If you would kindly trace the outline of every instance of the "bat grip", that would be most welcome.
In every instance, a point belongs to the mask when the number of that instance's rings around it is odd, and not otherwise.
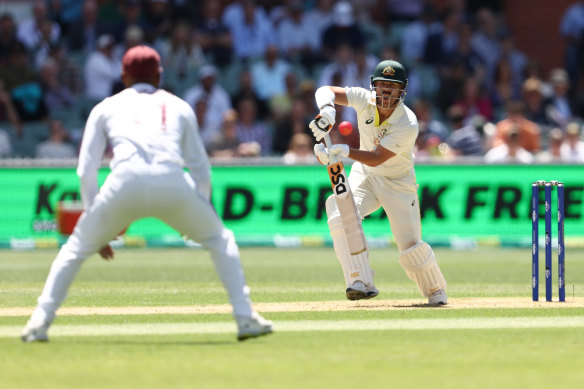
[[[332,142],[329,134],[328,133],[323,137],[324,143],[328,150],[332,146]],[[336,158],[332,156],[329,155],[330,163],[334,163],[337,162]]]

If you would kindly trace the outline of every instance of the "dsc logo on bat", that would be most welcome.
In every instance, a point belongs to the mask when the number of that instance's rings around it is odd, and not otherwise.
[[[329,175],[333,190],[335,195],[344,198],[347,194],[347,179],[343,164],[340,162],[338,162],[333,164],[329,165],[328,169]]]

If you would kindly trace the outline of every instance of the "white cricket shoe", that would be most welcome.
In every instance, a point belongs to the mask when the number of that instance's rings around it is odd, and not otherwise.
[[[34,321],[30,319],[25,327],[22,332],[21,336],[21,340],[26,343],[39,342],[48,342],[49,340],[47,333],[51,323],[47,321]]]
[[[374,285],[369,286],[365,285],[362,281],[355,281],[351,286],[346,289],[346,296],[348,300],[353,300],[368,299],[373,298],[377,296],[379,292]]]
[[[428,304],[431,305],[435,306],[440,305],[446,305],[448,300],[446,292],[442,289],[438,289],[438,290],[430,294],[428,298]]]
[[[252,312],[251,317],[236,317],[236,321],[238,326],[238,332],[237,339],[240,341],[265,335],[269,334],[273,332],[273,322],[269,320],[264,319],[260,314],[256,312]]]

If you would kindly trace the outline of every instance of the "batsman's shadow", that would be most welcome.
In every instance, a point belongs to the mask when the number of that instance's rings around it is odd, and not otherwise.
[[[183,346],[223,346],[232,345],[240,342],[234,341],[221,340],[213,341],[208,340],[192,341],[187,340],[167,341],[150,341],[142,339],[138,340],[102,340],[86,340],[75,342],[79,344],[92,345],[135,346],[164,346],[168,347]]]

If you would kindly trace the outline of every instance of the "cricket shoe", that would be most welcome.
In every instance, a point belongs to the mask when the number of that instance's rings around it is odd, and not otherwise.
[[[348,300],[353,300],[368,299],[373,298],[377,296],[379,292],[373,285],[369,286],[365,285],[362,281],[355,281],[351,286],[346,289],[346,296]]]
[[[429,295],[428,300],[428,304],[432,306],[445,305],[447,304],[447,295],[446,293],[443,289],[439,289]]]
[[[39,342],[48,342],[49,340],[47,333],[51,323],[47,321],[35,321],[31,318],[23,330],[21,336],[21,340],[26,343]]]
[[[264,319],[260,314],[256,312],[252,312],[251,317],[243,317],[239,316],[235,318],[238,326],[238,332],[237,339],[240,341],[265,335],[269,334],[273,332],[273,325],[272,321]]]

